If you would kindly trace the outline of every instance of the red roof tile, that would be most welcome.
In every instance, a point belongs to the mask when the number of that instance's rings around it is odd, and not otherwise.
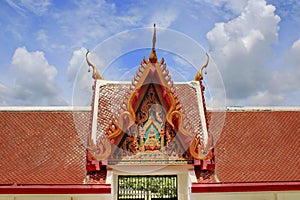
[[[100,87],[99,97],[99,101],[97,109],[98,115],[97,134],[105,134],[106,131],[111,122],[113,117],[120,109],[123,98],[129,89],[130,83],[114,84],[108,83],[106,84],[102,83]],[[198,133],[202,130],[200,117],[200,113],[198,105],[198,99],[197,95],[200,95],[196,90],[191,84],[186,83],[184,84],[174,84],[179,99],[182,106],[182,111],[183,109],[191,125],[193,133]]]
[[[300,111],[283,111],[253,112],[245,111],[243,112],[227,112],[223,129],[215,145],[216,173],[221,182],[248,182],[271,181],[300,181]]]
[[[33,111],[7,112],[0,112],[0,159],[0,184],[81,184],[86,175],[85,168],[86,137],[84,133],[87,133],[89,124],[90,112],[68,112],[64,111],[58,112]],[[76,129],[75,124],[78,124],[79,129]]]
[[[0,116],[0,184],[82,184],[86,174],[85,167],[86,138],[90,121],[90,111],[75,112],[67,111],[1,111]],[[300,175],[300,111],[269,111],[263,112],[245,111],[241,112],[209,112],[209,121],[212,115],[218,120],[210,121],[210,130],[214,131],[219,128],[224,128],[215,144],[216,174],[221,182],[248,182],[271,181],[300,181]],[[226,118],[223,126],[222,117]]]

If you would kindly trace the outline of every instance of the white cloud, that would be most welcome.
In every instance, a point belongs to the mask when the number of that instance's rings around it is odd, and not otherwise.
[[[259,0],[249,0],[246,6],[239,16],[227,22],[217,23],[213,29],[207,33],[207,37],[213,57],[219,68],[222,75],[229,102],[233,104],[239,104],[243,100],[242,104],[253,104],[249,100],[250,97],[254,97],[258,94],[263,94],[270,87],[269,82],[271,75],[268,68],[268,62],[273,56],[272,47],[278,40],[279,23],[280,19],[275,13],[275,7],[271,5],[267,5],[265,1]]]
[[[69,64],[67,70],[67,74],[68,78],[70,81],[74,81],[76,77],[78,71],[79,71],[85,57],[85,55],[86,49],[82,48],[81,49],[73,51],[72,57],[69,62]]]
[[[151,25],[155,22],[160,28],[169,28],[171,25],[176,19],[178,15],[178,12],[176,10],[172,9],[167,9],[163,11],[161,10],[155,11],[150,21],[150,25],[148,26],[153,26]]]
[[[43,52],[39,51],[34,52],[30,52],[24,47],[21,47],[17,48],[12,58],[12,69],[16,71],[17,73],[18,78],[27,79],[28,79],[28,77],[34,78],[36,80],[41,80],[53,81],[54,77],[57,75],[57,71],[55,67],[50,65],[49,64],[45,57]],[[25,76],[28,75],[30,76]]]
[[[43,47],[44,46],[47,44],[48,40],[48,38],[47,31],[43,29],[41,29],[37,31],[36,36],[37,41],[39,41]]]
[[[93,0],[89,1],[75,1],[74,7],[59,11],[52,14],[53,19],[57,24],[57,30],[66,41],[72,43],[73,49],[77,49],[88,44],[91,44],[95,46],[109,37],[122,31],[148,26],[152,27],[154,22],[161,28],[169,28],[177,18],[181,8],[176,5],[173,1],[168,2],[168,7],[161,6],[161,2],[157,1],[152,2],[150,7],[148,3],[142,2],[129,3],[121,2],[117,2],[113,3],[109,1],[97,0]]]
[[[229,99],[233,104],[242,102],[246,103],[259,94],[271,94],[266,96],[276,95],[275,86],[283,91],[291,91],[290,81],[281,81],[281,86],[276,83],[277,77],[283,76],[295,81],[291,67],[285,72],[272,72],[278,65],[271,69],[269,62],[275,60],[273,48],[281,48],[282,44],[276,45],[278,39],[280,18],[275,14],[275,7],[267,4],[265,0],[236,0],[228,1],[224,0],[186,1],[179,2],[169,0],[163,3],[159,1],[152,1],[151,5],[147,2],[119,2],[100,0],[94,0],[74,1],[65,6],[57,6],[49,0],[42,1],[28,0],[6,0],[9,5],[20,13],[22,17],[17,14],[19,23],[24,29],[8,27],[4,30],[14,30],[20,37],[19,41],[12,40],[15,46],[9,48],[13,50],[20,45],[20,39],[30,49],[43,49],[46,53],[51,64],[59,67],[59,74],[66,73],[70,82],[74,82],[78,69],[85,60],[85,50],[79,48],[83,46],[92,49],[91,59],[107,79],[115,80],[119,77],[123,77],[124,73],[128,69],[135,72],[134,66],[138,65],[142,57],[137,58],[137,62],[132,60],[119,58],[124,50],[123,40],[131,40],[129,49],[151,47],[152,29],[147,33],[123,38],[119,37],[120,41],[115,41],[114,46],[109,46],[102,51],[96,49],[109,37],[121,31],[144,27],[152,27],[154,21],[158,26],[157,48],[166,47],[170,49],[178,48],[178,55],[189,55],[182,58],[189,61],[196,66],[191,72],[182,67],[183,74],[180,70],[178,75],[193,77],[198,68],[205,60],[204,54],[191,47],[185,48],[185,42],[169,36],[163,37],[164,30],[158,28],[172,28],[192,37],[210,50],[211,60],[210,65],[215,61],[218,65],[221,74],[223,78]],[[87,73],[87,65],[85,65],[76,80],[82,89],[87,91],[91,89],[91,74]],[[211,91],[220,91],[220,87],[211,84],[216,75],[212,73],[211,67],[208,66],[206,80]],[[292,56],[296,50],[287,53],[290,58],[287,63],[300,61],[296,56]],[[60,86],[66,91],[67,79],[59,75]],[[221,22],[215,24],[213,29],[207,33],[208,43],[203,37],[216,21]],[[139,40],[146,41],[147,45],[140,45]],[[17,77],[15,82],[19,84],[21,77]],[[17,26],[15,22],[10,22],[11,27]],[[300,45],[295,41],[293,49]],[[134,41],[128,37],[137,37]],[[174,62],[175,68],[177,63],[181,66],[178,62]],[[166,60],[169,65],[171,60]],[[278,61],[280,56],[276,54]],[[113,70],[109,70],[113,64]],[[109,67],[105,70],[101,67]],[[282,92],[279,96],[285,96]],[[148,57],[148,52],[144,55]],[[97,58],[94,54],[102,58]]]
[[[116,8],[114,3],[109,3],[102,0],[95,0],[91,1],[75,1],[75,9],[68,9],[62,10],[53,14],[54,20],[58,22],[57,26],[58,30],[62,35],[60,35],[70,41],[74,48],[78,48],[85,45],[89,41],[99,42],[106,38],[112,34],[122,30],[122,27],[129,24],[135,24],[135,16],[124,16],[120,15],[116,12]]]
[[[229,10],[230,10],[235,13],[240,13],[245,7],[247,3],[247,0],[229,0],[231,1],[225,0],[205,0],[205,2],[213,5],[219,7],[224,7]]]
[[[88,66],[85,60],[85,55],[87,50],[84,48],[80,48],[80,49],[73,51],[72,58],[70,59],[67,71],[67,75],[69,80],[72,84],[74,88],[73,87],[72,100],[72,104],[73,106],[78,105],[82,106],[83,105],[89,105],[91,104],[92,96],[92,84],[93,86],[92,72],[88,73]],[[96,58],[95,60],[95,56],[92,52],[89,56],[90,61],[96,66],[98,66],[99,62]]]
[[[5,106],[9,105],[9,95],[10,97],[9,92],[10,90],[5,85],[0,83],[0,104],[1,106]]]
[[[252,96],[249,98],[249,102],[253,105],[263,106],[270,105],[278,105],[284,101],[285,99],[283,95],[271,93],[270,91],[259,91],[256,95]]]
[[[300,5],[300,1],[298,0],[290,0],[286,1],[280,0],[269,0],[267,1],[274,5],[278,8],[277,13],[282,17],[286,19],[288,19],[288,21],[300,22],[300,11],[299,13]]]
[[[252,47],[256,44],[255,43],[259,42],[259,40],[263,41],[265,39],[263,33],[262,35],[261,31],[257,30],[251,30],[248,35],[245,36],[241,39],[244,45],[244,47],[248,50],[246,51],[251,51]]]
[[[292,46],[292,52],[299,53],[300,49],[300,39],[299,39],[295,41]]]
[[[300,85],[300,56],[299,58],[300,52],[300,39],[297,39],[292,45],[289,51],[287,52],[286,57],[283,58],[281,62],[282,63],[278,69],[272,73],[272,88],[271,88],[273,93],[278,93],[284,96],[286,100],[287,101],[288,101],[290,105],[295,105],[299,106],[300,90],[299,91]]]
[[[0,91],[2,97],[3,95],[7,101],[10,101],[10,104],[25,105],[59,105],[66,104],[65,101],[60,98],[60,90],[56,83],[57,70],[54,66],[50,65],[45,57],[43,52],[37,51],[33,52],[29,52],[25,47],[20,47],[15,50],[11,63],[11,69],[13,72],[14,86],[13,88],[9,88],[3,85]]]
[[[6,0],[8,4],[19,12],[25,12],[26,10],[31,12],[37,15],[41,15],[47,12],[48,10],[48,8],[51,4],[51,0]]]

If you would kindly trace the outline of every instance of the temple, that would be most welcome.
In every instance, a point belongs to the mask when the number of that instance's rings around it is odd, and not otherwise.
[[[88,136],[87,161],[88,174],[94,175],[88,177],[88,182],[97,182],[97,180],[92,178],[97,173],[103,173],[96,167],[95,163],[109,169],[111,165],[118,165],[119,167],[125,165],[136,166],[143,165],[162,165],[168,167],[168,165],[180,166],[184,165],[192,167],[198,166],[195,170],[201,175],[201,170],[210,171],[211,177],[206,176],[204,179],[214,180],[213,176],[214,168],[213,134],[209,133],[207,123],[202,81],[202,69],[208,65],[208,60],[200,69],[193,81],[185,83],[175,83],[173,82],[163,58],[158,61],[155,49],[156,31],[154,25],[153,46],[149,58],[144,58],[141,63],[131,83],[121,83],[103,80],[99,75],[93,75],[95,80],[94,85],[93,108],[91,130]],[[88,59],[88,53],[86,57],[88,64],[92,65]],[[207,163],[204,168],[203,163]]]
[[[152,49],[148,58],[144,57],[130,83],[105,80],[99,73],[96,66],[89,60],[89,51],[86,55],[87,65],[92,68],[92,77],[94,81],[91,107],[83,107],[74,109],[66,107],[36,108],[17,107],[6,109],[2,107],[0,113],[1,127],[0,147],[1,151],[0,172],[0,199],[85,199],[170,199],[174,200],[195,199],[295,199],[300,198],[300,167],[299,153],[300,108],[230,108],[220,111],[210,110],[206,105],[204,96],[203,71],[209,64],[209,54],[199,69],[194,79],[188,82],[174,82],[163,58],[156,54],[156,28],[154,24]],[[214,127],[209,127],[213,114],[217,117],[227,115],[219,140],[214,142]],[[74,118],[79,122],[80,128],[74,124]]]

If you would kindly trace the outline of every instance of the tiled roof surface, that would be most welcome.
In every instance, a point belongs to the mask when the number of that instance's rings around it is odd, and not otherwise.
[[[80,112],[60,111],[56,112],[36,111],[1,111],[0,116],[0,184],[82,184],[85,177],[86,135],[88,130],[89,122],[90,112]]]
[[[90,111],[75,112],[65,111],[0,111],[0,184],[82,184],[85,177],[85,166],[86,136],[90,121]],[[270,181],[300,181],[300,111],[244,111],[242,112],[210,112],[208,116],[217,116],[216,119],[225,117],[224,125],[218,120],[211,121],[210,127],[213,131],[215,126],[221,126],[223,129],[215,144],[216,166],[217,176],[221,182],[247,182]]]
[[[104,134],[106,130],[111,122],[112,117],[120,110],[121,103],[125,94],[129,88],[130,84],[111,84],[109,83],[105,85],[101,85],[100,89],[98,108],[98,124],[97,126],[98,134]],[[198,99],[197,95],[199,95],[194,87],[188,83],[184,84],[174,84],[179,99],[183,109],[186,114],[191,125],[193,133],[199,133],[202,129],[198,104]]]
[[[274,111],[262,112],[258,111],[254,112],[245,111],[241,112],[227,112],[225,118],[225,122],[221,133],[215,145],[216,173],[221,182],[248,182],[271,181],[300,181],[300,111]],[[222,116],[222,113],[212,113],[216,115]]]

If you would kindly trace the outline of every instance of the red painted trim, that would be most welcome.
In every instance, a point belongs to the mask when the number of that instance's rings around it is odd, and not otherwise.
[[[225,192],[250,192],[271,191],[284,191],[299,190],[300,192],[300,182],[257,182],[255,183],[211,183],[213,184],[193,183],[192,185],[191,192],[194,193],[206,193]]]
[[[0,194],[111,194],[111,185],[109,184],[103,184],[99,185],[0,185]]]

